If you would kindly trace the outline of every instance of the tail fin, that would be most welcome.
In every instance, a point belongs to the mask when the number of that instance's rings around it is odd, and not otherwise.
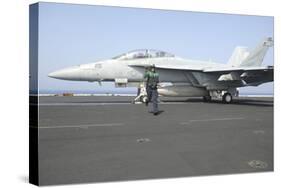
[[[244,47],[236,47],[233,53],[228,62],[228,64],[234,67],[245,67],[260,66],[262,63],[266,53],[269,47],[271,47],[273,44],[273,40],[271,37],[267,37],[255,48],[253,50],[249,51],[248,48]]]
[[[232,67],[236,67],[240,66],[241,63],[246,59],[249,54],[248,48],[246,47],[236,47],[227,64],[231,65]]]

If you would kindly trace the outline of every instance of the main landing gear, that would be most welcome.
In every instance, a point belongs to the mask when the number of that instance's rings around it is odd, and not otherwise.
[[[231,94],[229,93],[225,93],[222,98],[222,101],[225,103],[231,103],[232,102],[232,98],[233,98]]]
[[[219,99],[223,101],[221,102],[228,104],[233,102],[233,97],[238,97],[239,93],[237,89],[235,88],[231,88],[227,90],[211,90],[209,91],[209,95],[203,97],[203,101],[205,102],[209,102],[213,99]]]

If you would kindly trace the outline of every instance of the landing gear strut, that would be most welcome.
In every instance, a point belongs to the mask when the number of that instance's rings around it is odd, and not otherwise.
[[[140,84],[139,88],[138,89],[138,94],[136,98],[132,101],[133,104],[137,102],[146,103],[148,99],[147,96],[146,90],[144,86],[144,84]]]

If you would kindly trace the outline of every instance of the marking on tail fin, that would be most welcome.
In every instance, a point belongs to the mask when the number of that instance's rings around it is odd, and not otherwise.
[[[261,66],[262,63],[265,56],[267,52],[269,47],[273,46],[273,41],[272,37],[267,37],[258,45],[251,51],[250,52],[246,59],[243,61],[242,62],[240,66],[245,66],[249,67],[256,66]]]
[[[273,46],[273,41],[272,37],[267,37],[258,44],[253,50],[249,51],[247,47],[236,47],[231,56],[229,59],[228,64],[229,65],[232,67],[248,67],[261,66],[262,63],[267,51],[269,47]]]

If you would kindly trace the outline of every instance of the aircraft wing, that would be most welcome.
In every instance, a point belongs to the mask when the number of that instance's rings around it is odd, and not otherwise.
[[[201,68],[196,68],[192,67],[192,68],[185,65],[172,65],[165,64],[161,65],[154,65],[156,68],[161,69],[175,70],[179,70],[194,71],[198,71],[203,72],[203,69]],[[153,65],[143,64],[129,64],[129,66],[134,67],[144,67],[142,68],[148,67]]]
[[[266,66],[260,67],[262,66],[254,67],[242,67],[218,68],[203,68],[189,67],[185,65],[177,64],[172,65],[168,64],[158,65],[160,64],[154,66],[157,67],[155,68],[161,69],[180,70],[193,71],[209,73],[213,73],[224,74],[234,72],[242,72],[242,73],[246,71],[268,71],[273,70],[273,66]],[[131,64],[128,66],[137,67],[147,67],[152,65],[142,64]]]
[[[178,70],[194,72],[199,72],[208,74],[212,74],[217,76],[217,81],[220,81],[224,83],[229,82],[237,81],[241,81],[245,84],[243,85],[253,86],[257,86],[263,83],[269,82],[273,81],[273,73],[274,67],[272,66],[268,66],[246,67],[227,67],[209,68],[205,68],[189,67],[185,65],[178,64],[172,65],[166,64],[158,65],[160,64],[154,66],[159,69],[174,70]],[[140,67],[144,68],[152,65],[142,64],[132,64],[128,66],[136,67]]]
[[[210,73],[224,73],[237,72],[254,71],[268,71],[273,70],[273,66],[262,66],[264,67],[258,66],[260,67],[239,67],[223,68],[211,68],[203,69],[203,72]]]

